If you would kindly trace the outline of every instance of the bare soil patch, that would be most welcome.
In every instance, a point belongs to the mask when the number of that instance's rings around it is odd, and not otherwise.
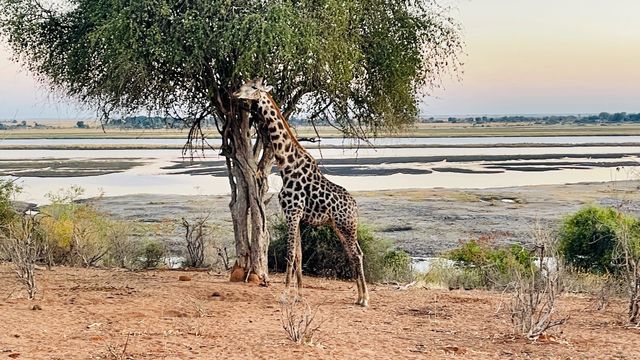
[[[305,277],[304,297],[314,309],[318,308],[317,319],[322,322],[316,341],[309,345],[296,345],[287,338],[280,321],[281,311],[278,299],[284,287],[280,276],[275,276],[270,287],[227,282],[228,275],[189,271],[135,271],[59,268],[38,271],[37,276],[43,291],[37,301],[26,301],[7,264],[0,267],[0,323],[3,329],[0,333],[0,358],[45,359],[112,359],[122,355],[122,359],[206,359],[227,358],[250,359],[299,359],[304,358],[337,359],[459,358],[474,359],[640,359],[640,329],[625,327],[625,303],[616,300],[604,311],[596,311],[590,299],[574,295],[564,296],[559,300],[558,314],[571,317],[567,324],[536,342],[531,342],[513,333],[503,294],[483,291],[451,291],[416,288],[401,292],[389,286],[371,286],[371,308],[363,309],[352,304],[356,293],[354,283]],[[180,276],[188,276],[192,281],[180,281]]]

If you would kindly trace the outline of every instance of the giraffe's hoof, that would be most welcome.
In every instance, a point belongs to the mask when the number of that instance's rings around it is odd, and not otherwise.
[[[356,305],[358,305],[364,307],[368,307],[369,303],[368,305],[368,299],[359,299],[356,301]]]

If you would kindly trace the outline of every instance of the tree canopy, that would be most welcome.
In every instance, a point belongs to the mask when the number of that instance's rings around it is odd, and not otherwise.
[[[449,70],[457,68],[462,44],[457,24],[433,1],[331,0],[270,1],[256,0],[135,0],[62,0],[48,7],[35,0],[0,0],[0,28],[17,58],[42,81],[66,94],[100,110],[101,114],[148,112],[179,115],[194,118],[210,116],[220,119],[234,106],[230,93],[245,79],[263,75],[274,88],[274,97],[287,116],[298,109],[320,117],[345,130],[357,134],[361,131],[406,125],[415,120],[418,109],[417,103],[420,92],[438,85],[440,77]]]
[[[250,108],[230,95],[245,81],[262,75],[273,88],[273,96],[287,118],[296,111],[306,112],[311,119],[320,118],[352,136],[364,137],[383,128],[398,128],[417,120],[419,92],[438,86],[440,77],[449,70],[457,70],[462,43],[456,23],[434,1],[427,0],[133,0],[52,0],[54,5],[43,6],[36,0],[0,0],[0,33],[4,35],[18,60],[46,84],[97,109],[104,121],[116,113],[134,115],[143,111],[153,115],[183,118],[191,127],[189,139],[201,134],[201,121],[212,117],[222,137],[221,154],[225,156],[231,191],[230,207],[236,245],[236,268],[242,268],[242,279],[253,273],[266,282],[268,233],[265,205],[273,159],[273,151],[264,123]]]

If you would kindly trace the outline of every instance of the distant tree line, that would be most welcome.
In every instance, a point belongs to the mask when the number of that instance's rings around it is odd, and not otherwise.
[[[509,116],[497,116],[453,117],[449,117],[445,120],[432,117],[428,118],[422,118],[421,121],[426,123],[433,122],[466,123],[482,124],[483,123],[502,122],[511,123],[530,122],[538,124],[558,124],[563,123],[586,124],[609,123],[634,122],[640,122],[640,113],[632,113],[620,112],[614,113],[602,112],[596,115],[558,115],[536,116],[525,116],[521,115]]]
[[[46,125],[40,124],[36,122],[35,121],[33,125],[28,125],[26,120],[19,121],[15,120],[10,120],[12,121],[6,121],[0,122],[0,131],[2,130],[23,129],[30,128],[41,129],[45,129],[50,128],[50,127]]]
[[[132,116],[118,119],[110,119],[103,125],[107,128],[141,129],[164,129],[179,128],[185,125],[184,119],[180,119],[171,117],[162,117],[156,116],[152,117],[146,116]],[[213,120],[203,120],[203,127],[213,126]]]
[[[510,116],[486,116],[438,118],[432,117],[418,119],[424,123],[464,123],[481,124],[497,122],[506,123],[521,123],[526,122],[538,124],[588,124],[629,122],[634,123],[640,123],[640,113],[634,113],[618,112],[614,113],[602,112],[596,115],[557,115],[535,116],[516,115]],[[132,116],[118,119],[110,119],[104,124],[105,128],[142,129],[152,129],[179,128],[185,125],[184,119],[154,116]],[[28,125],[26,121],[11,120],[0,122],[0,131],[5,130],[31,128],[47,128],[48,126],[40,124]],[[312,121],[308,118],[303,116],[290,116],[289,123],[294,126],[310,125]],[[215,126],[213,119],[205,119],[202,123],[202,127],[211,127]],[[313,124],[320,126],[329,124],[329,121],[321,119],[314,119]],[[88,124],[84,121],[77,121],[76,128],[89,128]]]
[[[150,129],[179,128],[185,125],[184,119],[180,119],[169,117],[162,117],[156,116],[152,117],[146,116],[132,116],[128,117],[115,119],[110,119],[103,125],[107,128],[141,129]],[[310,124],[309,120],[305,117],[300,117],[290,116],[289,123],[295,126],[300,125]],[[213,119],[205,119],[202,123],[202,127],[211,127],[215,126]],[[328,122],[321,120],[314,120],[315,125],[326,125]],[[87,125],[83,121],[81,125],[79,121],[76,127],[83,127]]]

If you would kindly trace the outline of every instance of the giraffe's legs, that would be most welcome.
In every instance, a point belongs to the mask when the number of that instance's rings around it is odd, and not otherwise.
[[[302,213],[298,211],[291,211],[289,212],[285,211],[288,229],[287,258],[287,265],[285,283],[288,288],[291,284],[294,271],[294,267],[297,263],[297,248],[300,241],[300,234],[299,229]],[[297,280],[301,282],[301,279]]]
[[[357,231],[355,225],[352,230],[348,231],[347,235],[337,227],[334,228],[343,245],[351,266],[356,282],[358,293],[356,304],[366,307],[370,301],[364,274],[363,261],[363,253],[357,241]]]
[[[296,275],[298,290],[299,292],[302,288],[302,254],[301,237],[299,237],[296,246],[296,258],[295,263],[296,271]]]
[[[369,295],[364,274],[363,259],[363,253],[355,237],[354,241],[356,248],[356,257],[357,263],[355,263],[357,280],[360,284],[360,290],[357,303],[362,306],[367,307],[369,302]]]

